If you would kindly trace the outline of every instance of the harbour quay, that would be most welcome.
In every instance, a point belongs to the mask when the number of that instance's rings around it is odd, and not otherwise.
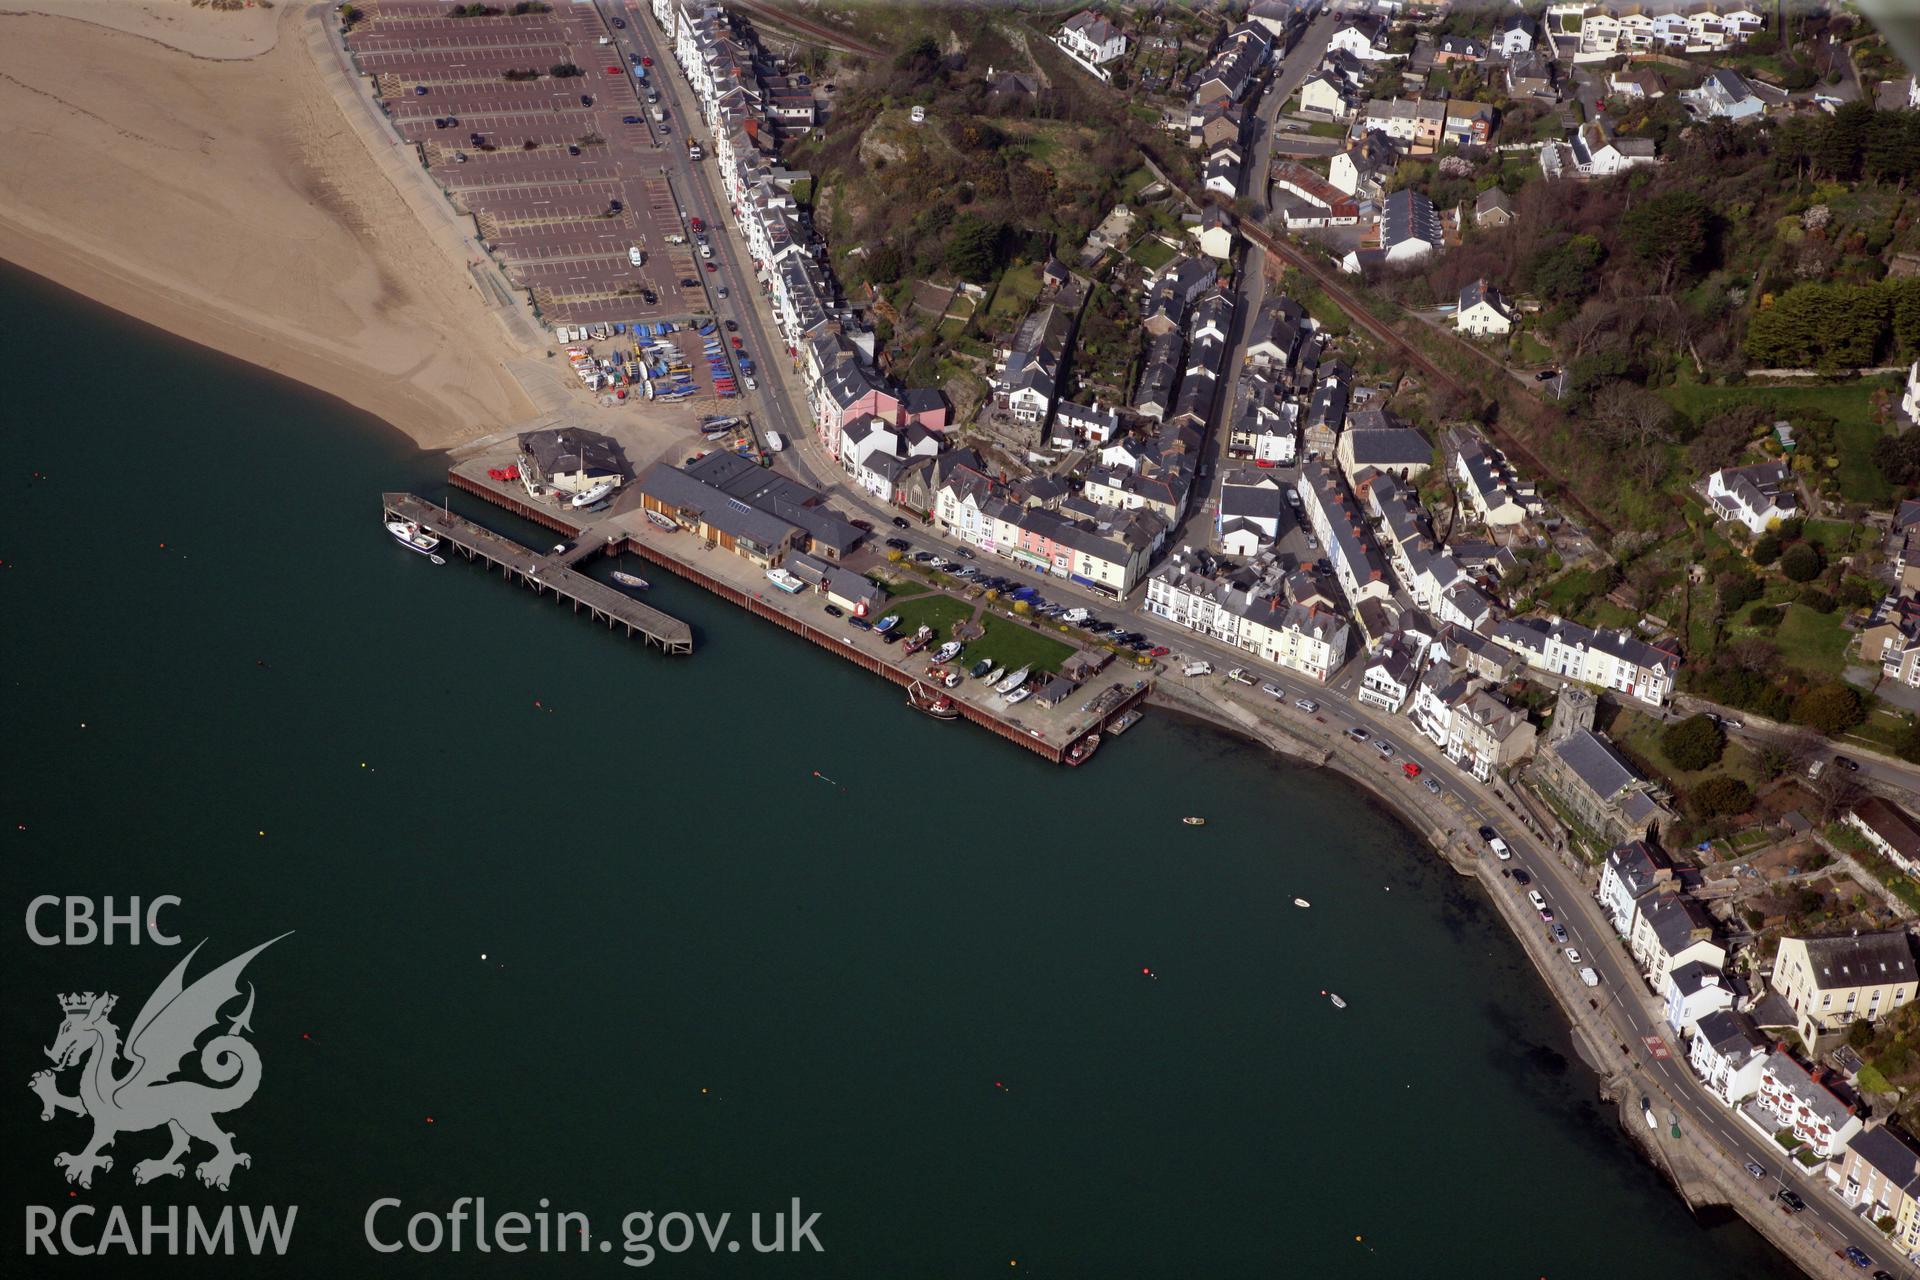
[[[1153,685],[1146,673],[1102,650],[1083,650],[1028,623],[991,610],[983,593],[897,584],[891,596],[872,578],[889,565],[868,532],[837,516],[815,490],[734,455],[716,452],[680,468],[656,461],[587,509],[575,507],[565,486],[548,491],[529,483],[508,446],[457,462],[447,473],[448,485],[547,528],[569,543],[573,565],[593,555],[631,555],[660,567],[904,689],[909,705],[940,718],[969,721],[1058,764],[1078,764],[1133,720]],[[948,661],[935,660],[941,646],[958,639],[963,648]],[[897,616],[893,641],[869,624]],[[996,687],[1024,668],[1027,679],[1006,693]],[[1000,680],[973,675],[985,663]],[[920,646],[912,639],[922,625],[928,633]]]

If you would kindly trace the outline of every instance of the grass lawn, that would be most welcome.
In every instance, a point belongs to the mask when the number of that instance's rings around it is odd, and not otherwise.
[[[1668,402],[1700,423],[1727,406],[1748,403],[1766,404],[1788,416],[1796,409],[1818,409],[1835,418],[1835,441],[1838,460],[1835,484],[1842,498],[1876,507],[1888,506],[1892,491],[1871,460],[1871,449],[1883,430],[1872,414],[1871,395],[1877,384],[1875,380],[1857,380],[1845,383],[1802,387],[1716,387],[1683,381],[1659,390]]]
[[[1641,761],[1682,788],[1694,785],[1706,777],[1718,774],[1728,774],[1756,787],[1765,781],[1751,752],[1737,742],[1728,742],[1718,763],[1704,770],[1689,772],[1678,770],[1668,760],[1660,746],[1659,737],[1660,723],[1652,717],[1632,709],[1622,707],[1611,726],[1608,734],[1633,757]]]
[[[904,635],[911,635],[921,624],[931,626],[941,641],[951,638],[953,623],[969,619],[975,607],[969,602],[950,596],[936,593],[904,601],[898,607],[888,606],[888,612],[899,616],[900,620],[897,629]]]
[[[1608,628],[1630,628],[1637,624],[1640,616],[1636,611],[1625,608],[1609,600],[1599,599],[1590,603],[1586,612],[1596,626]]]
[[[1847,664],[1846,649],[1852,634],[1842,627],[1842,613],[1820,614],[1800,603],[1786,605],[1786,615],[1772,637],[1786,663],[1804,671],[1835,677],[1840,676]]]
[[[1135,261],[1148,271],[1157,271],[1168,263],[1176,255],[1176,250],[1157,237],[1152,235],[1141,238],[1128,252],[1128,257]]]
[[[1515,359],[1524,364],[1542,364],[1552,361],[1554,354],[1552,349],[1529,332],[1523,329],[1517,334],[1515,342]]]
[[[969,643],[962,658],[969,665],[983,659],[990,659],[1010,672],[1022,666],[1031,666],[1035,671],[1056,672],[1077,650],[1067,643],[1030,629],[1026,625],[988,612],[982,619],[985,633],[981,639]]]
[[[1121,181],[1122,200],[1130,202],[1137,198],[1140,191],[1157,180],[1149,170],[1142,166],[1134,171]],[[1156,111],[1148,123],[1157,123],[1158,117]]]
[[[1306,131],[1309,136],[1338,139],[1345,138],[1349,132],[1347,127],[1335,122],[1314,121],[1309,123]]]
[[[967,324],[967,320],[959,317],[948,317],[939,324],[937,332],[941,339],[950,343],[964,332]]]
[[[1010,320],[1016,320],[1025,313],[1041,289],[1040,264],[1028,264],[1010,269],[1004,273],[989,308],[989,317]]]
[[[1818,545],[1829,554],[1829,558],[1869,546],[1877,537],[1871,526],[1827,520],[1807,520],[1804,531],[1805,539]]]

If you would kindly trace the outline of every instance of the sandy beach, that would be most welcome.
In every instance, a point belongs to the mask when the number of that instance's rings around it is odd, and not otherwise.
[[[0,257],[149,323],[323,389],[381,417],[426,447],[444,447],[522,422],[537,411],[504,364],[522,355],[471,280],[458,246],[428,232],[349,125],[309,52],[304,5],[215,13],[180,0],[47,0],[0,15],[0,110],[9,122],[9,143],[0,150]]]

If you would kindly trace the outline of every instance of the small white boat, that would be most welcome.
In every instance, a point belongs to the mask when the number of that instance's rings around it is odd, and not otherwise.
[[[873,629],[879,633],[885,633],[897,625],[899,620],[897,615],[886,615],[875,623]]]
[[[386,530],[403,546],[419,554],[432,557],[441,544],[442,539],[423,530],[417,522],[403,520],[386,521]]]
[[[1008,706],[1016,705],[1032,695],[1033,689],[1023,686],[1014,690],[1005,696],[1005,701]]]
[[[1009,694],[1020,688],[1026,681],[1030,673],[1030,667],[1022,667],[998,683],[995,687],[997,692],[1004,694]]]
[[[611,576],[615,582],[625,586],[641,589],[649,588],[650,584],[644,579],[636,575],[622,571],[614,571]]]
[[[1329,997],[1332,1004],[1338,1009],[1344,1009],[1348,1007],[1346,1001],[1336,993],[1331,993]]]
[[[674,520],[656,511],[649,510],[645,513],[650,522],[665,531],[672,532],[678,531],[680,527]]]
[[[782,568],[774,568],[766,571],[766,577],[777,588],[784,592],[791,594],[797,593],[802,590],[805,584],[797,577],[790,572]]]
[[[1194,826],[1198,826],[1205,825],[1206,821],[1205,817],[1195,816],[1187,816],[1182,818],[1182,822],[1187,825]]]
[[[989,685],[996,685],[1005,675],[1005,667],[995,666],[983,677],[984,681]]]
[[[1310,907],[1310,902],[1302,897],[1297,897],[1293,899],[1294,906],[1305,909]]]
[[[950,641],[943,644],[933,655],[933,661],[941,663],[949,662],[958,656],[963,647],[961,641]]]
[[[616,481],[607,480],[593,486],[575,495],[570,501],[569,506],[576,509],[588,508],[610,496],[616,487]]]

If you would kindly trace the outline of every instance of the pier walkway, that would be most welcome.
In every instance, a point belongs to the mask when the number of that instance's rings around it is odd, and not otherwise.
[[[549,591],[579,612],[584,607],[594,619],[612,627],[624,627],[629,636],[639,635],[671,654],[689,654],[694,650],[691,625],[647,605],[622,592],[576,571],[572,566],[605,546],[585,538],[564,553],[541,553],[409,493],[386,493],[382,497],[385,518],[407,520],[444,539],[447,546],[471,560],[480,559],[497,568],[511,581],[516,579],[543,594]]]

